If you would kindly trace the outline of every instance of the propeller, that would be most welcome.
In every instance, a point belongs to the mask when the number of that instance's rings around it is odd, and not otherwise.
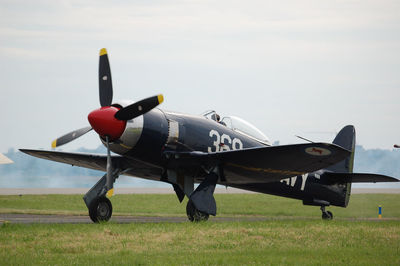
[[[99,94],[100,104],[102,107],[109,106],[111,105],[113,96],[113,94],[111,72],[108,58],[107,51],[104,47],[100,50],[99,69]]]
[[[149,111],[158,105],[163,102],[163,95],[161,94],[159,95],[150,97],[137,102],[125,107],[121,109],[115,114],[115,118],[119,119],[120,120],[129,120],[139,116]]]
[[[51,145],[53,149],[54,148],[55,148],[65,144],[85,134],[94,128],[91,127],[89,126],[76,130],[75,130],[60,137],[53,141]]]
[[[163,102],[163,95],[161,94],[144,99],[122,108],[112,106],[113,92],[110,66],[106,49],[104,48],[100,50],[99,67],[99,96],[101,108],[95,110],[88,114],[88,120],[91,126],[85,127],[71,132],[57,139],[52,142],[52,149],[70,142],[92,130],[93,129],[105,140],[107,149],[107,166],[106,185],[105,187],[107,196],[111,197],[113,193],[113,170],[110,152],[110,142],[119,139],[125,131],[127,121],[144,114],[151,110]]]

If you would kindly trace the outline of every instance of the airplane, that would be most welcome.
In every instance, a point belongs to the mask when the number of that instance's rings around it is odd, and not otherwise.
[[[221,119],[215,111],[209,111],[200,116],[167,111],[156,108],[164,99],[162,93],[139,101],[121,101],[113,102],[113,92],[111,74],[107,51],[104,47],[100,50],[99,69],[99,95],[101,107],[88,114],[89,126],[73,131],[53,141],[52,148],[63,145],[85,134],[93,129],[107,149],[106,155],[42,150],[20,149],[24,153],[44,159],[92,169],[104,171],[104,175],[83,197],[89,212],[89,216],[93,222],[108,221],[112,215],[112,205],[109,199],[114,193],[113,184],[120,175],[125,175],[164,182],[171,184],[180,202],[187,196],[186,212],[189,220],[195,222],[208,220],[210,215],[216,216],[217,209],[214,193],[217,184],[230,187],[302,200],[304,205],[318,206],[321,210],[323,219],[333,219],[333,214],[325,209],[328,206],[346,207],[349,203],[352,182],[399,182],[396,178],[375,174],[353,173],[355,141],[355,130],[353,126],[345,126],[337,135],[332,143],[313,142],[300,144],[273,146],[266,136],[254,126],[242,119],[234,116],[228,116]],[[196,183],[200,184],[195,188]]]
[[[0,164],[9,164],[13,163],[13,161],[4,155],[0,153]]]

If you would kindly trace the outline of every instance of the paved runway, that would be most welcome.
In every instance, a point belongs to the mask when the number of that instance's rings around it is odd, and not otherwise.
[[[62,215],[48,215],[26,214],[0,214],[0,224],[6,223],[27,224],[91,224],[92,222],[88,216]],[[183,216],[177,217],[168,217],[146,216],[112,216],[110,222],[119,224],[134,223],[178,223],[189,222],[188,218]],[[311,217],[278,216],[272,216],[268,217],[264,216],[248,216],[226,217],[216,217],[210,216],[209,222],[241,222],[264,221],[269,221],[278,220],[282,221],[287,220],[320,220],[319,216]],[[360,221],[376,221],[389,220],[400,221],[400,218],[384,218],[380,219],[376,218],[342,218],[338,217],[337,220]]]

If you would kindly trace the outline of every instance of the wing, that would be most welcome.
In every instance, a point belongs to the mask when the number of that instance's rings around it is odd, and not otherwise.
[[[223,165],[224,176],[229,183],[262,183],[278,181],[282,179],[316,171],[332,165],[345,159],[351,154],[348,150],[334,144],[322,143],[310,143],[308,144],[282,145],[283,146],[261,147],[215,153],[192,152],[180,153],[172,152],[174,156],[170,156],[172,167],[183,167],[188,166],[192,167],[199,164],[203,165]]]
[[[35,157],[67,164],[74,166],[78,166],[95,170],[106,171],[107,160],[107,156],[99,154],[79,153],[74,153],[54,151],[38,150],[20,149],[20,151]],[[160,178],[162,171],[160,168],[150,165],[144,163],[140,161],[120,156],[112,156],[112,160],[114,167],[118,167],[123,173],[123,174],[155,180],[160,180]]]
[[[278,181],[278,180],[319,170],[345,159],[351,152],[333,144],[321,143],[306,144],[287,145],[268,147],[263,147],[215,153],[191,152],[169,152],[171,156],[168,167],[171,168],[183,168],[200,167],[219,164],[223,166],[224,176],[229,183],[262,183]],[[30,150],[22,149],[21,151],[36,157],[54,161],[101,171],[106,171],[106,163],[107,159],[106,155],[38,150]],[[113,163],[124,172],[124,174],[155,180],[159,180],[162,173],[162,169],[133,159],[120,156],[112,156]]]

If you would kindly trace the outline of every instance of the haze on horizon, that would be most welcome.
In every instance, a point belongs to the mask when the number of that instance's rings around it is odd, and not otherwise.
[[[159,108],[198,115],[207,109],[216,109],[221,116],[234,115],[244,118],[259,128],[273,141],[279,140],[281,144],[304,142],[293,135],[299,135],[317,141],[332,141],[336,132],[348,124],[354,124],[357,132],[357,143],[367,148],[391,149],[395,143],[400,144],[399,106],[400,92],[400,2],[387,0],[379,1],[245,1],[131,1],[58,1],[42,0],[36,1],[0,1],[0,25],[1,129],[0,152],[6,152],[10,148],[50,148],[50,141],[68,132],[88,125],[86,114],[99,107],[97,77],[99,48],[107,47],[109,53],[114,89],[114,99],[140,99],[160,93],[164,93],[165,101]],[[100,143],[95,133],[89,134],[65,146],[63,150],[72,150],[78,147],[96,148]]]

